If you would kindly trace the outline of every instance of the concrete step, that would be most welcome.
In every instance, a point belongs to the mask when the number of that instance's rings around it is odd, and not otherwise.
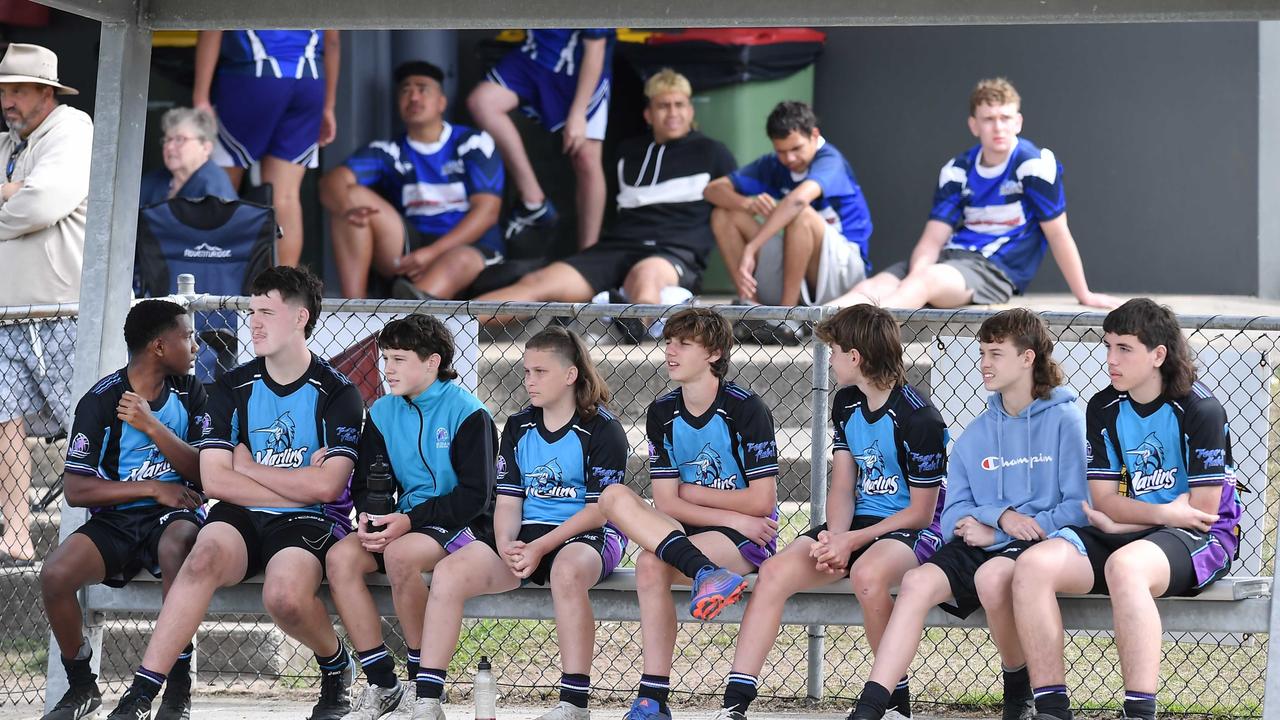
[[[314,673],[315,669],[312,651],[282,632],[268,618],[263,621],[221,622],[204,622],[198,631],[196,669],[199,676],[222,673],[261,674],[268,675]],[[154,629],[154,620],[130,618],[109,620],[104,625],[103,647],[108,649],[102,659],[104,673],[110,675],[127,675],[134,671]]]

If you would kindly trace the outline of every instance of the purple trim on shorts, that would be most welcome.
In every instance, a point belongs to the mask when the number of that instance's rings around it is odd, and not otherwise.
[[[922,565],[932,557],[943,544],[941,537],[930,528],[926,528],[919,531],[915,542],[912,547],[914,553],[918,564]]]
[[[750,542],[746,542],[738,546],[740,554],[750,563],[757,568],[776,553],[777,545],[777,541],[775,537],[767,546],[760,546]]]
[[[601,550],[602,568],[600,580],[607,578],[617,567],[621,561],[628,542],[627,537],[607,524],[603,529],[604,542]]]
[[[452,554],[478,539],[469,527],[465,527],[452,538],[444,547],[447,553]]]
[[[1231,556],[1215,535],[1209,533],[1207,541],[1198,549],[1191,554],[1191,559],[1197,588],[1201,588],[1219,577],[1230,564]]]

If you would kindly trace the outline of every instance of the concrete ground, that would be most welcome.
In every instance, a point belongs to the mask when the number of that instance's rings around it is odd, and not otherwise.
[[[254,720],[258,718],[303,719],[309,713],[310,703],[291,700],[264,699],[249,697],[198,697],[193,706],[192,717],[201,720]],[[847,712],[820,712],[786,711],[780,712],[754,713],[752,717],[785,720],[843,720]],[[532,720],[550,708],[539,706],[498,707],[498,715],[501,720]],[[40,717],[40,707],[32,706],[0,706],[0,720],[34,720]],[[449,704],[444,706],[448,720],[474,720],[473,707],[469,704]],[[600,720],[620,718],[626,709],[619,706],[593,707],[593,715]],[[712,720],[715,710],[677,710],[678,720]],[[936,718],[915,714],[920,720],[948,720],[943,718]],[[99,712],[99,718],[105,718],[109,705]]]

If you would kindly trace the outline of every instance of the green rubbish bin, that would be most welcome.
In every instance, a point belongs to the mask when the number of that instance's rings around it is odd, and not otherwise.
[[[740,166],[751,162],[763,154],[772,152],[773,147],[765,132],[765,121],[769,113],[779,101],[796,100],[812,104],[814,88],[814,71],[811,65],[788,77],[774,80],[752,81],[695,93],[692,99],[697,127],[703,133],[724,143],[733,154]],[[708,260],[708,269],[703,278],[702,292],[713,294],[733,294],[735,289],[718,250],[714,250]]]

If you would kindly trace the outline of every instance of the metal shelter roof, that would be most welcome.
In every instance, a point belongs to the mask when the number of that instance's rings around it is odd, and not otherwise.
[[[40,0],[44,4],[103,22],[133,22],[152,29],[211,29],[244,27],[283,28],[320,24],[345,29],[387,29],[593,26],[626,25],[644,27],[814,25],[959,25],[1025,23],[1147,22],[1280,19],[1280,3],[1275,0],[943,0],[731,0],[724,2],[673,2],[669,0],[544,0],[517,2],[506,0],[430,0],[417,2],[400,0],[310,0],[303,2],[244,0]]]

